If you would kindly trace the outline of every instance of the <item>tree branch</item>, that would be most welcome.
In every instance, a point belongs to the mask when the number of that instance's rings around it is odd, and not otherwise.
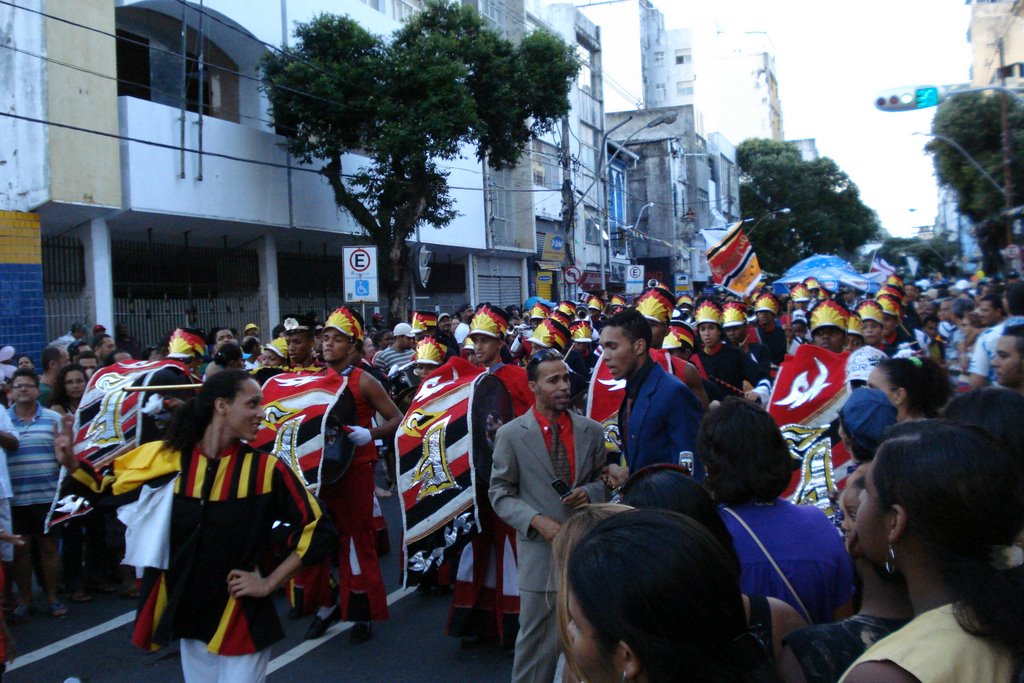
[[[341,173],[342,168],[340,155],[335,155],[320,171],[327,179],[334,193],[336,204],[346,209],[370,236],[380,230],[380,226],[375,216],[357,199],[351,195],[345,187]]]

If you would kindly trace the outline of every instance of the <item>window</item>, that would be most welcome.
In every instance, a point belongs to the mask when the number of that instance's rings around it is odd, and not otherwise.
[[[117,30],[116,54],[118,75],[117,87],[119,96],[128,96],[146,100],[151,100],[150,71],[149,40],[141,36],[121,30]]]
[[[531,159],[534,184],[552,189],[557,189],[561,187],[561,169],[559,165],[558,150],[556,146],[535,138],[531,145]]]
[[[675,65],[681,65],[691,63],[692,59],[691,50],[687,49],[681,49],[675,51]]]
[[[692,95],[694,91],[692,81],[681,81],[676,84],[677,86],[676,91],[678,96],[685,96]]]
[[[577,82],[579,88],[587,93],[594,93],[593,54],[577,43],[576,49],[576,53],[581,65],[578,75]]]
[[[655,66],[663,66],[665,63],[665,53],[662,51],[656,51],[654,54],[654,60]]]
[[[654,103],[660,103],[665,101],[666,95],[666,86],[660,83],[655,85],[654,98]]]

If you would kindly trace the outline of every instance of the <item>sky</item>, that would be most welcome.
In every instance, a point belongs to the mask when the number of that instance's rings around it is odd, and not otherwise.
[[[666,29],[687,27],[693,12],[716,15],[724,31],[767,31],[776,49],[776,65],[785,139],[815,138],[820,155],[832,157],[859,187],[863,202],[877,212],[883,227],[895,236],[912,237],[916,227],[933,224],[939,206],[931,157],[922,150],[928,139],[912,133],[930,131],[935,109],[893,113],[878,111],[873,105],[880,90],[911,84],[944,85],[969,82],[971,51],[967,38],[971,8],[961,0],[861,0],[857,2],[794,0],[652,0],[665,16]]]

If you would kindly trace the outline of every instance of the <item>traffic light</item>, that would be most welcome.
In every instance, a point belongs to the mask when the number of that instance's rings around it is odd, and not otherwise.
[[[875,105],[879,110],[889,112],[908,111],[938,106],[944,99],[944,91],[936,86],[906,86],[898,88],[893,88],[885,91],[878,96]]]

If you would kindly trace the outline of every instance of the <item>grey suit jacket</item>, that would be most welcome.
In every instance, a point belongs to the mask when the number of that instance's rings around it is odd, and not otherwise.
[[[529,525],[535,515],[543,514],[561,523],[567,519],[573,510],[563,504],[551,484],[556,477],[539,423],[531,410],[498,429],[494,451],[489,498],[498,516],[517,531],[518,582],[521,589],[532,591],[555,591],[551,563],[551,546]],[[601,425],[594,420],[569,412],[573,427],[575,466],[574,480],[566,483],[572,488],[581,488],[586,491],[592,504],[606,500],[607,491],[600,477],[605,461],[604,438]]]

